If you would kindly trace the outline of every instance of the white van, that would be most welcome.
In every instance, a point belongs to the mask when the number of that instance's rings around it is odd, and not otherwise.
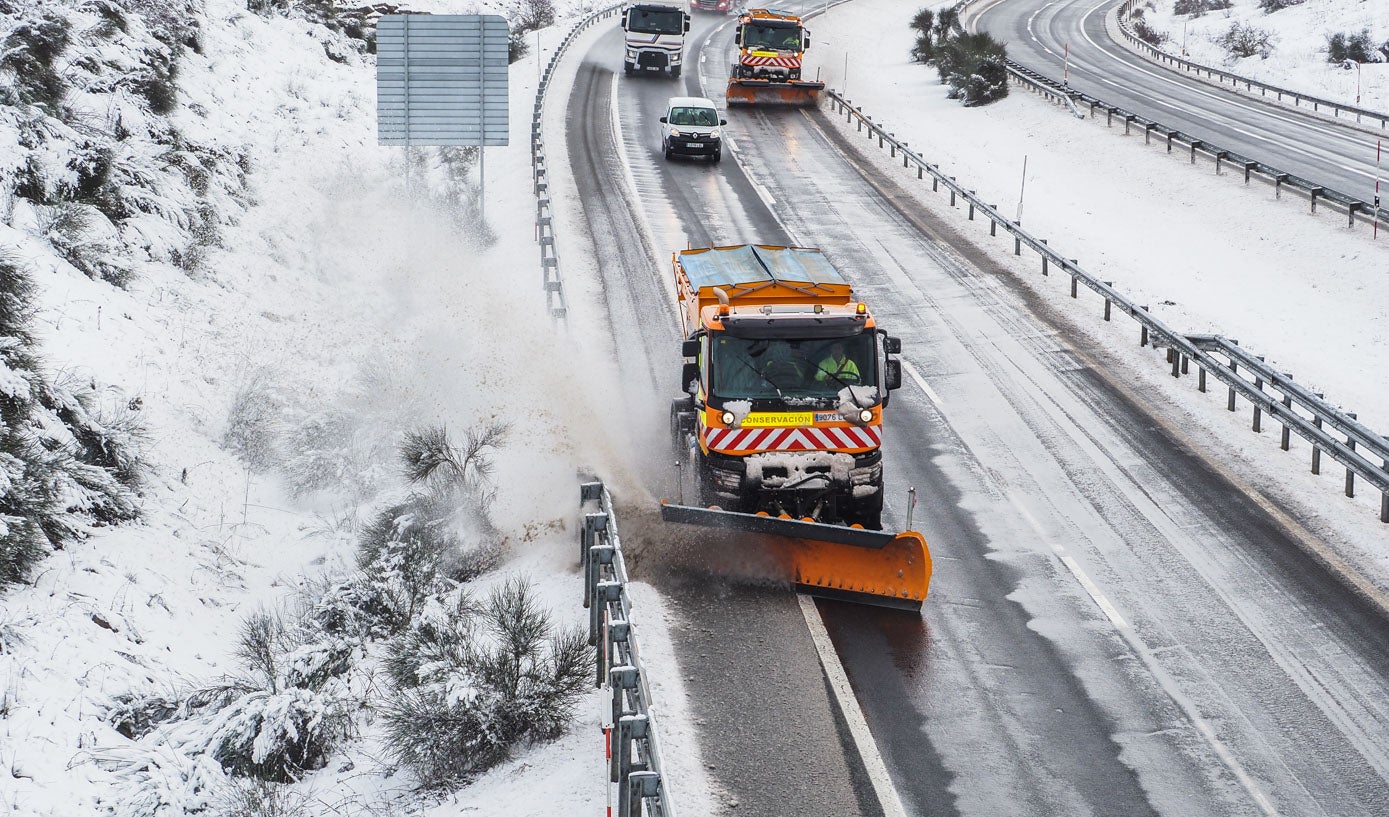
[[[662,149],[666,160],[678,155],[707,157],[714,162],[721,161],[722,145],[722,127],[728,123],[720,118],[713,102],[707,98],[687,97],[673,97],[668,100],[665,115],[660,118],[662,129]]]

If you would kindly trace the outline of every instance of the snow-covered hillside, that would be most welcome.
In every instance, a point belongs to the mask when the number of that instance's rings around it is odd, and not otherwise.
[[[1292,90],[1353,105],[1359,93],[1361,107],[1389,112],[1389,39],[1389,3],[1370,0],[1156,0],[1140,0],[1134,7],[1143,9],[1145,21],[1168,38],[1161,48],[1177,55],[1185,51],[1189,59]],[[1368,49],[1361,64],[1329,60],[1328,45],[1337,34],[1349,39],[1367,32]],[[1222,41],[1235,26],[1252,43],[1265,43],[1249,56],[1236,57]],[[1176,14],[1177,7],[1194,12]]]
[[[428,188],[414,208],[403,202],[404,151],[375,146],[374,66],[358,15],[338,16],[329,3],[219,0],[0,0],[0,251],[35,283],[32,336],[49,372],[90,403],[106,434],[141,427],[139,521],[64,538],[0,597],[0,808],[22,815],[122,814],[367,813],[425,808],[419,785],[431,768],[446,790],[477,771],[402,752],[391,730],[412,703],[486,715],[488,686],[476,685],[487,656],[455,656],[456,673],[411,664],[421,641],[459,645],[436,626],[443,611],[486,605],[493,590],[528,582],[535,617],[552,608],[551,634],[565,632],[580,590],[570,570],[576,471],[593,469],[615,478],[603,385],[545,315],[528,219],[495,216],[486,228],[476,222],[474,153],[417,148],[412,173]],[[548,748],[551,773],[526,779],[528,808],[601,798],[599,772],[566,759],[591,758],[598,706],[582,704],[582,753],[573,732]],[[488,154],[489,215],[531,212],[525,138]],[[463,465],[435,464],[407,481],[401,441],[415,430]],[[513,122],[524,135],[536,73],[535,55],[513,67]],[[505,730],[524,744],[566,732],[539,716]],[[438,558],[443,547],[502,565],[460,591],[474,564]],[[558,654],[541,639],[524,660],[559,680]],[[284,790],[253,782],[278,768],[303,781]],[[523,14],[520,4],[439,9]],[[75,513],[95,504],[73,490],[64,495]],[[79,533],[116,518],[86,512]],[[486,785],[461,799],[497,797]],[[494,627],[478,612],[473,633]],[[544,30],[542,49],[560,35]]]

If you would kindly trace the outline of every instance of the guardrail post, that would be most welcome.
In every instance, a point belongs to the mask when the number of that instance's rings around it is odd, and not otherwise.
[[[1145,126],[1145,145],[1150,145],[1150,138],[1153,130],[1156,126],[1156,123],[1150,123]]]
[[[1174,131],[1169,130],[1166,136],[1166,147],[1169,154],[1173,152],[1173,141]]]
[[[1317,206],[1317,200],[1319,196],[1324,194],[1324,188],[1320,187],[1315,187],[1310,190],[1311,206],[1311,212],[1315,215]]]
[[[1247,186],[1250,182],[1253,168],[1255,167],[1257,163],[1252,161],[1246,161],[1244,164],[1244,181]]]
[[[1381,491],[1381,501],[1380,522],[1389,523],[1389,491]],[[1389,472],[1389,459],[1382,460],[1382,467]]]
[[[1311,467],[1311,473],[1314,475],[1320,475],[1321,448],[1318,444],[1314,443],[1312,448]],[[1321,430],[1323,426],[1323,421],[1320,414],[1316,414],[1313,418],[1313,424],[1316,429]],[[1319,399],[1323,398],[1323,393],[1317,392],[1315,396]]]
[[[609,683],[613,691],[612,708],[612,723],[619,724],[624,716],[630,714],[625,707],[625,691],[638,689],[639,681],[639,669],[630,665],[620,665],[609,669]]]
[[[1207,373],[1204,366],[1200,366],[1198,369],[1198,391],[1204,394],[1207,390],[1206,377]]]
[[[1252,430],[1256,433],[1261,432],[1261,422],[1262,408],[1256,401],[1253,405],[1253,419]],[[1262,393],[1264,384],[1262,377],[1256,374],[1254,382],[1255,388]],[[1264,356],[1257,356],[1260,361],[1264,360]]]
[[[643,714],[632,714],[623,716],[616,721],[616,744],[613,754],[613,767],[610,773],[611,782],[624,783],[627,777],[633,770],[632,742],[638,740],[644,740],[648,733],[648,717]]]
[[[592,602],[590,606],[590,632],[589,645],[598,647],[603,623],[603,617],[607,603],[621,598],[622,583],[614,581],[595,581],[592,593]],[[595,547],[592,552],[591,570],[596,580],[601,572],[600,564],[611,564],[615,550],[611,545]]]
[[[581,564],[584,568],[587,577],[590,549],[597,544],[599,532],[606,531],[607,525],[607,514],[603,512],[585,514],[580,541],[580,554]],[[588,608],[589,600],[589,583],[586,581],[584,606]]]
[[[1042,276],[1049,276],[1049,255],[1044,252],[1041,254],[1042,262]],[[1045,245],[1049,243],[1047,239],[1040,239],[1041,243]]]
[[[969,191],[969,203],[968,220],[974,220],[975,210],[974,196],[977,191]]]
[[[660,777],[657,773],[646,770],[639,770],[631,773],[628,779],[627,794],[623,796],[624,802],[629,802],[629,811],[625,814],[620,814],[619,817],[639,817],[641,813],[641,800],[658,796],[660,781]]]
[[[1104,321],[1111,321],[1112,302],[1106,294],[1104,305]],[[1104,283],[1106,287],[1112,287],[1113,283],[1112,281],[1105,281]]]
[[[607,676],[608,667],[614,663],[615,658],[624,662],[631,654],[628,644],[630,625],[628,621],[620,619],[613,619],[604,621],[602,647],[596,663],[596,686],[601,687],[604,680]],[[617,649],[619,645],[623,645],[623,649]]]
[[[1215,152],[1215,174],[1220,176],[1222,167],[1222,162],[1228,155],[1228,151],[1221,150]]]
[[[1146,324],[1140,324],[1140,347],[1148,346],[1149,341],[1149,329]],[[1146,304],[1140,307],[1143,311],[1147,312],[1149,308]]]
[[[1275,199],[1281,199],[1281,186],[1288,178],[1289,174],[1285,173],[1279,173],[1274,175],[1275,185]]]
[[[1110,106],[1107,110],[1107,127],[1112,127],[1112,118],[1114,113],[1114,109]]]
[[[950,190],[950,206],[953,207],[956,205],[956,193],[953,187]]]
[[[1345,481],[1345,495],[1349,498],[1355,497],[1355,471],[1347,465]],[[1347,443],[1349,450],[1353,453],[1356,449],[1356,442],[1348,433],[1347,438]],[[1347,412],[1347,416],[1353,420],[1357,419],[1357,413],[1351,412]]]
[[[1196,155],[1198,147],[1202,146],[1203,142],[1200,140],[1193,140],[1190,145],[1190,164],[1194,164],[1196,160]]]
[[[1348,223],[1348,227],[1353,228],[1354,226],[1354,214],[1363,206],[1357,202],[1352,202],[1347,205]]]
[[[1281,445],[1282,450],[1286,451],[1290,450],[1290,440],[1291,428],[1286,421],[1282,424]],[[1292,407],[1292,401],[1291,396],[1285,394],[1282,403],[1286,411],[1291,415]],[[1287,379],[1292,380],[1291,375]]]
[[[1070,296],[1074,299],[1078,297],[1078,291],[1077,287],[1078,283],[1078,275],[1076,275],[1074,271],[1077,266],[1077,259],[1070,259],[1071,282],[1070,287]]]
[[[990,233],[991,237],[996,237],[997,224],[997,220],[991,216],[990,219]],[[996,213],[997,211],[997,205],[990,205],[991,210]]]

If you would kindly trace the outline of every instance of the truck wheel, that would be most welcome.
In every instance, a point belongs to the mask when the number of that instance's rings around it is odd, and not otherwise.
[[[677,79],[681,76],[682,66],[676,66],[671,69],[670,73],[672,78]]]
[[[624,69],[625,75],[629,77],[634,74],[634,67],[630,64],[624,64]]]
[[[671,160],[674,154],[671,149],[667,146],[663,145],[664,158],[667,160]]]
[[[711,161],[714,163],[719,163],[721,160],[721,150],[716,150],[711,156]]]

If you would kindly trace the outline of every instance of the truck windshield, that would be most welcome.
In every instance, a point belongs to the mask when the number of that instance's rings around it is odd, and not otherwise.
[[[805,340],[737,338],[719,332],[711,345],[711,393],[720,399],[833,399],[843,387],[854,385],[876,385],[875,350],[873,335],[869,334],[840,338]]]
[[[742,42],[743,48],[758,49],[801,50],[802,32],[801,27],[775,27],[750,23],[743,26]]]
[[[635,8],[629,12],[627,31],[635,33],[658,34],[682,34],[684,30],[684,13],[678,10],[647,10]]]

